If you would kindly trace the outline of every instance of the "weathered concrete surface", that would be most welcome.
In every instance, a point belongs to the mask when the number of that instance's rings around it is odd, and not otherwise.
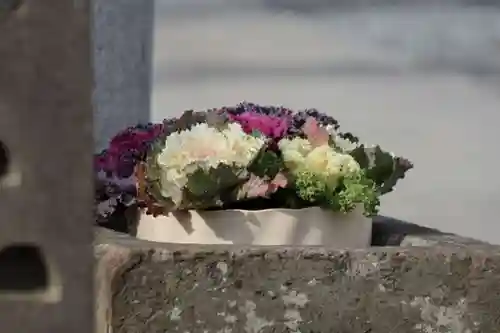
[[[102,314],[98,333],[105,332],[106,325],[112,325],[114,333],[199,332],[271,332],[398,333],[411,332],[496,333],[500,327],[500,251],[499,247],[483,244],[464,246],[454,245],[449,240],[419,247],[383,247],[352,251],[328,250],[317,248],[241,248],[222,246],[192,246],[150,243],[126,237],[101,233],[96,248],[102,275],[96,277],[101,281],[101,301],[107,311]]]

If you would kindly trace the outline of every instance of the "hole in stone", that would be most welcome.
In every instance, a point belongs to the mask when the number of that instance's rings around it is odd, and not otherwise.
[[[9,153],[6,146],[3,142],[0,141],[0,178],[4,177],[7,173],[9,168]]]
[[[19,244],[6,247],[0,251],[0,295],[4,294],[34,292],[43,292],[48,288],[49,280],[49,271],[47,267],[46,261],[42,253],[38,247],[26,244]]]

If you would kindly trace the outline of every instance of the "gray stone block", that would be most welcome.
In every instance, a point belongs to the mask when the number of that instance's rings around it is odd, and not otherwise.
[[[90,98],[92,85],[90,56],[89,1],[24,0],[0,15],[0,285],[0,332],[45,333],[65,332],[88,333],[93,329],[93,295],[92,291],[93,259],[90,245],[92,241],[92,123]]]
[[[111,137],[126,127],[149,121],[152,60],[152,47],[154,12],[154,1],[116,0],[111,1],[101,0],[95,0],[93,10],[94,73],[95,77],[95,88],[93,97],[94,105],[94,133],[97,151],[103,149]]]
[[[199,332],[288,332],[379,333],[420,332],[495,333],[500,326],[500,248],[451,235],[422,236],[409,234],[401,240],[407,247],[376,247],[350,251],[316,248],[206,246],[162,244],[140,241],[125,235],[101,230],[98,234],[96,248],[98,263],[97,281],[99,302],[99,333],[111,326],[114,333]]]

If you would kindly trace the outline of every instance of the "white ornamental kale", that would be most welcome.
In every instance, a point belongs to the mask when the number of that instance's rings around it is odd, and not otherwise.
[[[180,205],[184,197],[185,188],[189,185],[199,187],[194,182],[190,182],[190,178],[197,177],[197,181],[202,183],[203,175],[208,175],[221,167],[228,171],[233,170],[236,174],[247,168],[261,150],[265,143],[264,139],[246,134],[238,123],[231,123],[222,129],[210,127],[205,122],[194,126],[187,130],[170,134],[165,141],[164,147],[157,157],[157,163],[160,170],[160,189],[162,196],[171,199],[175,205]],[[206,187],[203,191],[210,192]]]

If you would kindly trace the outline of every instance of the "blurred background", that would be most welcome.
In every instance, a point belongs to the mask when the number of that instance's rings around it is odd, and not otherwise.
[[[316,108],[337,118],[343,130],[353,132],[365,142],[381,144],[384,148],[413,160],[415,167],[393,192],[382,199],[382,214],[427,226],[500,244],[500,178],[498,174],[500,133],[497,129],[500,118],[500,2],[490,1],[378,1],[376,6],[369,1],[357,0],[323,0],[297,1],[275,0],[156,0],[152,120],[157,121],[180,114],[183,109],[204,109],[236,104],[245,100],[253,103],[282,105],[292,108]]]

